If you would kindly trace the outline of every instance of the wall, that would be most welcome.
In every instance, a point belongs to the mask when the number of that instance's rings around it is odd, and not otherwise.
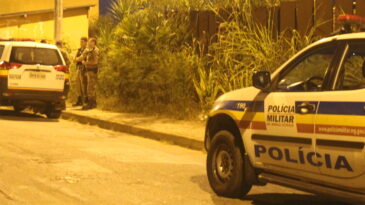
[[[6,14],[23,12],[32,11],[46,10],[50,9],[54,9],[54,4],[55,0],[1,0],[0,13],[0,15]],[[78,7],[88,5],[96,5],[90,9],[90,19],[94,19],[98,18],[99,12],[99,0],[63,0],[64,8],[74,7]]]
[[[48,42],[53,43],[54,35],[54,15],[53,11],[54,7],[54,0],[1,0],[0,13],[0,38],[31,38],[39,41],[45,38]],[[99,17],[99,0],[63,0],[64,12],[62,35],[62,39],[74,49],[79,46],[79,39],[84,36],[88,37],[88,32],[89,22]],[[9,17],[1,17],[1,15],[7,15],[38,11],[48,11],[49,11],[35,14],[30,13],[29,15],[24,16],[16,15]],[[96,5],[89,9],[85,7],[90,5]],[[70,8],[76,8],[74,9],[68,9]]]
[[[45,39],[51,43],[53,43],[54,33],[54,28],[53,13],[45,13],[41,14],[37,14],[29,15],[26,17],[21,16],[1,19],[0,24],[0,38],[31,38],[40,41],[41,39]],[[89,23],[88,16],[88,9],[78,9],[68,10],[64,12],[63,27],[63,31],[62,36],[65,42],[69,43],[72,49],[78,48],[79,44],[79,39],[83,36],[88,36],[88,27]]]

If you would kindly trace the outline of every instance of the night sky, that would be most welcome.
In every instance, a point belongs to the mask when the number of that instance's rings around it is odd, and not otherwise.
[[[99,7],[100,15],[104,15],[108,13],[108,10],[109,6],[113,0],[99,0],[99,4],[100,8]]]

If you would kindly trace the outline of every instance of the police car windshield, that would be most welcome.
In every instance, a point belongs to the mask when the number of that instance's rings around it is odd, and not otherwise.
[[[55,65],[63,65],[62,61],[57,50],[55,49],[44,48],[26,47],[13,47],[11,52],[10,61],[10,62],[24,64],[33,64],[50,65],[54,66]]]

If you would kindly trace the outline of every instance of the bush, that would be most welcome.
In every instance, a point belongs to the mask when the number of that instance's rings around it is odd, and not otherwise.
[[[189,59],[195,55],[192,48],[188,44],[191,40],[191,36],[187,28],[188,19],[186,15],[171,13],[166,16],[166,14],[147,7],[115,16],[122,20],[111,29],[108,27],[100,31],[100,40],[103,56],[101,64],[101,71],[99,75],[99,91],[100,95],[99,99],[114,99],[112,103],[117,103],[122,106],[124,111],[129,111],[151,113],[168,113],[173,114],[178,117],[184,116],[196,107],[194,91],[191,80],[195,67],[195,62]],[[123,13],[120,9],[118,13]]]

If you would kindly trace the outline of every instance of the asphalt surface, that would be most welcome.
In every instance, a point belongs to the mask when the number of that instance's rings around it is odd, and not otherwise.
[[[104,130],[99,128],[62,120],[49,120],[39,115],[25,114],[17,114],[8,110],[0,110],[0,204],[34,204],[38,205],[47,204],[128,204],[190,204],[236,205],[251,204],[340,204],[340,203],[302,192],[275,185],[268,185],[264,187],[254,187],[248,195],[241,199],[227,199],[216,196],[210,189],[205,172],[205,153],[131,135]]]

